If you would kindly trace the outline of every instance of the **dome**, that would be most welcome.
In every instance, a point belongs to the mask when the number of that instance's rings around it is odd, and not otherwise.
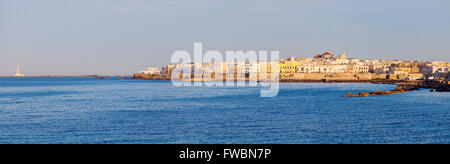
[[[347,59],[346,54],[342,54],[338,56],[338,59]]]

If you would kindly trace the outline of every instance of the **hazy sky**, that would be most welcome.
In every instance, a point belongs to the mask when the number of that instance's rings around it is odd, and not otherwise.
[[[349,57],[423,60],[441,60],[450,61],[450,0],[372,0],[368,1],[354,0],[200,0],[45,0],[0,0],[0,75],[10,75],[14,73],[17,64],[21,65],[23,73],[27,75],[49,74],[54,75],[97,74],[131,74],[150,66],[160,67],[169,63],[171,55],[175,50],[185,50],[192,51],[194,41],[202,41],[205,50],[279,50],[281,57],[296,56],[309,57],[325,51],[330,51],[337,54],[346,53]]]

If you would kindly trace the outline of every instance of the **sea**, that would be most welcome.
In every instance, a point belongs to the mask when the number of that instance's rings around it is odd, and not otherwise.
[[[63,77],[59,78],[26,78],[0,78],[0,144],[56,144],[60,143],[77,144],[199,144],[370,144],[392,143],[397,144],[415,143],[422,144],[450,144],[450,93],[431,92],[426,89],[404,93],[382,96],[358,97],[344,97],[348,92],[357,93],[362,91],[389,90],[394,89],[396,85],[347,83],[281,83],[277,97],[260,97],[260,87],[223,87],[176,87],[169,81],[148,81],[128,80]]]

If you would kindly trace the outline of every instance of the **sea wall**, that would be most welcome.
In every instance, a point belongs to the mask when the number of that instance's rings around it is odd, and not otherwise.
[[[387,79],[385,75],[381,75],[366,73],[340,73],[336,74],[318,73],[294,73],[292,74],[282,73],[279,80],[280,82],[293,83],[363,83],[386,84],[406,84],[414,86],[418,86],[420,88],[432,89],[441,92],[450,92],[450,85],[448,81],[426,80],[428,81],[418,80],[407,80]],[[147,80],[170,81],[171,77],[168,75],[160,75],[138,74],[134,74],[132,80]],[[192,78],[182,79],[182,81],[214,81],[215,78],[206,78],[202,79],[194,78],[194,76],[190,77]],[[233,81],[238,81],[238,77],[227,79],[226,75],[223,75],[223,78]],[[250,79],[246,76],[245,81],[247,81]]]
[[[142,74],[134,74],[133,77],[133,79],[138,80],[156,80],[165,81],[169,81],[171,80],[170,76],[166,75],[158,75]]]
[[[382,79],[386,79],[387,75],[381,75],[369,73],[281,73],[280,76],[281,79],[291,79],[312,80],[325,80],[323,79],[330,80],[365,80]]]

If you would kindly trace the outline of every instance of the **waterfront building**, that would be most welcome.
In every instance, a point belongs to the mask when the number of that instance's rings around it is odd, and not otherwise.
[[[321,65],[305,65],[301,66],[298,66],[297,69],[298,70],[297,73],[329,73],[331,70],[332,69],[331,66]]]
[[[348,67],[348,72],[353,73],[369,73],[369,66],[365,65],[361,65],[355,64]]]
[[[202,67],[202,75],[205,76],[213,76],[211,75],[215,73],[215,69],[213,64],[204,64]]]
[[[388,74],[387,77],[388,79],[393,80],[398,80],[398,75],[392,74]]]
[[[411,68],[410,67],[398,66],[399,65],[395,66],[396,65],[392,66],[391,65],[389,72],[391,74],[397,74],[395,75],[402,74],[407,74],[411,72]]]
[[[430,77],[433,76],[433,67],[429,65],[426,65],[419,67],[420,68],[420,72],[426,76],[426,77]]]
[[[383,74],[388,74],[390,71],[391,66],[389,65],[370,65],[369,67],[369,71],[370,73]]]
[[[293,60],[286,60],[288,61],[283,61],[279,63],[279,67],[280,73],[296,73],[297,71],[297,67],[300,66],[304,65],[304,63],[302,62],[297,61]]]
[[[411,69],[410,73],[420,73],[420,69],[417,65],[413,65],[412,67],[411,65]]]
[[[162,67],[162,74],[165,74],[170,75],[172,73],[173,69],[175,69],[177,66],[173,64],[170,64],[164,67]]]
[[[443,72],[436,72],[434,73],[433,74],[431,78],[430,76],[430,79],[443,81],[444,80],[448,80],[448,74],[450,73],[446,72],[445,73]]]
[[[150,67],[148,67],[148,68],[140,72],[140,73],[144,74],[153,75],[159,75],[161,73],[158,68]]]
[[[214,63],[216,62],[212,63],[211,63],[205,66],[209,67],[210,70],[211,68],[213,73],[221,74],[226,73],[226,69],[227,67],[226,62]]]
[[[261,67],[258,61],[250,61],[249,63],[248,61],[248,65],[247,69],[248,67],[248,72],[251,73],[257,73],[261,72]]]
[[[424,74],[427,77],[436,77],[435,75],[438,73],[448,73],[450,69],[450,65],[446,65],[448,64],[444,62],[432,62],[431,64],[425,65],[419,67],[420,73]]]
[[[407,74],[407,76],[405,80],[420,80],[424,79],[424,75],[421,73],[411,73]]]
[[[347,65],[321,65],[307,64],[309,65],[305,65],[299,66],[297,68],[297,73],[343,73],[347,72]]]
[[[332,73],[347,73],[348,69],[348,65],[333,65],[332,68]]]
[[[259,64],[260,68],[259,71],[260,69],[260,73],[269,73],[267,74],[273,73],[271,72],[276,70],[272,70],[272,65],[276,65],[272,62],[264,62]]]

